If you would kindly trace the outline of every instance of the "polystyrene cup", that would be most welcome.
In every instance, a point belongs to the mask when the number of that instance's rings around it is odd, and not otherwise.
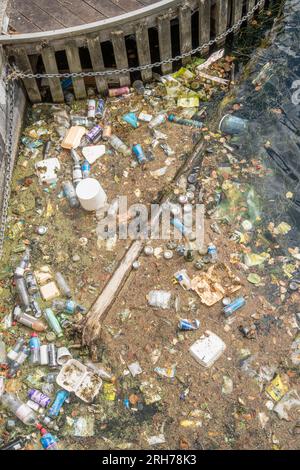
[[[76,188],[76,193],[82,208],[88,211],[95,211],[103,207],[107,200],[107,196],[100,184],[96,179],[92,178],[86,178],[79,182]]]

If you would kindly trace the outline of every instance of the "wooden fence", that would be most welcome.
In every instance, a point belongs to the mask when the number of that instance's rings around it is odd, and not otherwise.
[[[107,50],[114,56],[114,68],[128,68],[129,62],[126,44],[126,38],[130,37],[136,43],[137,59],[136,65],[148,64],[153,62],[153,47],[149,34],[154,31],[157,38],[157,52],[161,61],[172,57],[172,25],[176,24],[179,31],[179,49],[180,53],[191,51],[193,44],[197,46],[207,42],[223,32],[235,23],[256,4],[257,0],[164,0],[150,6],[112,18],[84,25],[52,31],[27,34],[0,35],[0,43],[6,51],[7,57],[13,56],[17,66],[21,71],[29,73],[36,72],[38,63],[45,73],[93,71],[108,70],[112,68],[105,65]],[[24,84],[30,101],[34,103],[41,101],[40,81],[35,79],[24,79]],[[59,78],[50,78],[48,82],[52,97],[54,102],[63,102],[64,98],[62,82]],[[86,98],[86,84],[84,78],[72,78],[74,92],[77,99]],[[106,91],[111,79],[104,77],[96,77],[96,87],[101,94]],[[130,74],[126,74],[113,78],[121,85],[130,84]],[[90,64],[89,68],[82,66],[82,47],[89,56]],[[144,81],[151,80],[152,70],[148,69],[141,72],[141,76]],[[58,58],[62,51],[65,55],[68,67],[63,69]],[[168,63],[161,66],[161,72],[165,74],[172,71],[172,64]],[[195,24],[197,29],[195,39]]]

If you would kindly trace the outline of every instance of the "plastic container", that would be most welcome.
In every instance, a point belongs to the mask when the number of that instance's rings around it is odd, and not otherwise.
[[[107,200],[107,196],[100,184],[96,179],[92,178],[86,178],[79,183],[76,188],[76,194],[83,209],[90,211],[95,211],[105,206]]]
[[[63,332],[59,322],[54,313],[50,308],[46,308],[44,312],[44,316],[46,319],[50,327],[58,337],[62,337],[63,336]]]
[[[27,405],[17,398],[14,394],[10,393],[4,393],[1,399],[2,404],[7,408],[26,425],[32,426],[36,424],[36,416],[32,409]]]
[[[191,346],[189,350],[194,359],[203,366],[207,368],[211,367],[214,363],[222,354],[225,351],[226,347],[225,343],[216,335],[210,331],[206,331],[204,335]]]
[[[84,365],[78,361],[74,359],[70,359],[62,368],[56,380],[57,384],[69,392],[74,392],[76,396],[85,402],[88,403],[92,402],[95,397],[99,392],[102,386],[102,380],[98,374],[92,372]]]
[[[7,366],[7,361],[6,346],[3,340],[2,341],[2,337],[0,337],[0,369],[2,368],[6,368]]]
[[[247,121],[236,116],[234,116],[230,114],[226,114],[221,120],[219,126],[219,130],[223,133],[233,135],[241,134],[245,132],[247,130],[248,126],[248,121]]]
[[[72,295],[71,290],[64,278],[62,274],[59,272],[58,271],[55,275],[55,278],[59,289],[63,295],[68,298],[71,298]]]
[[[147,298],[149,305],[155,308],[168,309],[171,307],[171,299],[172,295],[171,292],[160,290],[153,290],[148,293]]]

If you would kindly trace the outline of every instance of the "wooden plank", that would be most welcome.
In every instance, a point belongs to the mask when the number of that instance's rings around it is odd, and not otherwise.
[[[58,69],[56,61],[55,54],[54,50],[52,46],[42,48],[41,53],[46,73],[58,73]],[[54,102],[64,102],[64,96],[60,80],[59,78],[48,78],[52,98]]]
[[[136,41],[139,61],[139,65],[145,65],[151,63],[151,57],[149,39],[148,28],[146,23],[140,23],[136,30]],[[142,70],[141,73],[142,79],[145,81],[152,79],[152,69]]]
[[[247,0],[247,13],[255,6],[256,2],[256,0]]]
[[[140,8],[144,6],[137,0],[109,0],[113,3],[121,8],[125,11],[127,12],[139,9]],[[152,2],[155,3],[155,2],[156,1]]]
[[[242,15],[243,4],[243,0],[233,0],[233,16],[232,14],[233,24],[234,24],[241,19]]]
[[[86,319],[86,323],[83,332],[83,344],[87,344],[89,345],[98,338],[101,330],[101,320],[105,313],[113,302],[121,286],[128,275],[133,263],[137,258],[143,247],[143,242],[139,240],[135,240],[132,244],[116,270],[100,295],[88,313]]]
[[[27,54],[25,48],[19,48],[14,51],[14,55],[17,67],[24,73],[33,73],[33,71]],[[37,83],[36,79],[22,79],[27,92],[29,98],[32,103],[36,103],[42,101],[39,89]]]
[[[122,28],[126,29],[126,34],[133,34],[136,23],[146,17],[149,27],[157,27],[156,17],[163,10],[175,9],[181,4],[182,0],[161,0],[161,1],[142,8],[132,12],[125,13],[120,16],[93,22],[93,23],[55,30],[43,31],[36,33],[5,35],[0,36],[0,44],[7,45],[25,44],[27,45],[36,43],[40,41],[65,41],[69,38],[73,38],[77,37],[82,39],[85,34],[96,33],[101,35],[101,41],[110,40],[110,31]],[[89,2],[92,0],[84,0]]]
[[[216,20],[215,26],[216,30],[216,36],[220,35],[221,34],[227,30],[228,12],[228,0],[216,0],[216,16],[215,20]],[[219,41],[218,40],[218,44],[222,44],[226,41],[223,39]]]
[[[199,0],[199,45],[207,44],[210,40],[210,36],[211,30],[210,26],[211,14],[211,0]],[[209,50],[209,46],[202,50],[202,55],[206,54]]]
[[[78,17],[86,23],[95,21],[100,20],[106,18],[102,14],[95,9],[89,5],[83,0],[56,0],[63,6],[68,9],[75,12]]]
[[[69,68],[71,73],[76,72],[82,72],[81,62],[80,61],[79,50],[74,41],[73,42],[69,42],[65,49],[67,57]],[[84,79],[79,77],[72,78],[74,91],[75,95],[77,99],[81,99],[86,97],[86,91],[85,86]]]
[[[98,37],[94,37],[96,38],[88,38],[87,42],[90,56],[94,72],[95,71],[102,71],[105,69],[104,65],[102,52],[101,47],[101,45]],[[96,83],[97,88],[98,92],[103,93],[107,88],[107,82],[105,78],[103,77],[95,77]]]
[[[36,32],[41,31],[41,29],[28,20],[19,12],[17,10],[13,10],[13,11],[10,16],[9,23],[9,30],[12,31],[19,33]]]
[[[31,0],[24,2],[24,0],[14,0],[14,7],[18,10],[30,21],[44,31],[54,29],[60,29],[64,26],[62,22],[56,20],[41,9]]]
[[[169,15],[165,14],[166,15],[159,16],[157,20],[158,22],[158,35],[159,43],[160,59],[161,61],[172,58],[171,35],[171,27]],[[172,72],[172,63],[168,63],[161,66],[161,70],[163,74],[167,74]]]
[[[125,12],[122,9],[110,1],[108,0],[85,0],[86,3],[94,8],[108,18],[120,15]]]
[[[181,53],[186,53],[192,50],[192,41],[191,18],[191,9],[187,4],[179,8],[179,17],[180,39],[180,47]],[[190,56],[182,59],[182,64],[184,65],[190,60]]]
[[[115,31],[111,33],[112,42],[117,69],[128,68],[128,62],[127,53],[123,31]],[[126,73],[118,76],[119,81],[121,86],[125,86],[130,85],[130,74]]]
[[[43,10],[50,16],[54,18],[59,22],[63,23],[64,26],[67,27],[75,26],[81,24],[86,23],[80,19],[75,13],[75,11],[72,12],[63,6],[56,0],[51,0],[49,3],[49,0],[35,0],[33,3]]]

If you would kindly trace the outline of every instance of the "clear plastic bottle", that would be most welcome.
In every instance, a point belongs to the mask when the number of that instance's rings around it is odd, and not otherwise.
[[[76,189],[76,187],[81,180],[83,179],[83,173],[82,175],[81,165],[79,164],[75,164],[73,167],[73,172],[72,177],[73,179],[73,183],[75,187]]]
[[[55,275],[55,278],[58,285],[59,289],[63,295],[64,294],[66,298],[71,298],[72,295],[71,290],[64,278],[62,274],[59,272],[58,271]]]
[[[8,377],[10,378],[14,377],[20,368],[23,363],[27,360],[30,354],[30,350],[28,346],[27,348],[27,345],[23,345],[16,359],[10,366],[9,372],[8,373]]]
[[[8,367],[7,366],[7,361],[6,346],[2,338],[2,336],[0,336],[0,369]]]
[[[75,189],[71,181],[64,181],[62,184],[63,190],[66,197],[69,203],[71,208],[79,207],[79,202],[76,193]]]
[[[212,263],[216,263],[218,260],[218,255],[216,246],[214,244],[210,243],[208,247],[208,254]]]
[[[153,129],[166,122],[167,120],[167,114],[163,113],[155,117],[150,121],[149,125],[148,125],[150,129]]]
[[[4,393],[1,399],[2,405],[8,409],[26,425],[33,426],[37,423],[37,419],[35,414],[33,410],[20,400],[12,393]]]
[[[131,155],[131,151],[129,147],[120,139],[115,135],[112,135],[109,140],[110,141],[110,145],[118,152],[122,153],[125,156],[129,156]]]
[[[34,317],[22,312],[21,309],[16,307],[13,313],[14,320],[38,332],[46,331],[47,327],[42,322],[38,320]]]
[[[19,338],[13,348],[8,352],[7,357],[8,363],[12,363],[16,360],[21,349],[25,342],[26,341],[22,338]]]
[[[132,86],[136,91],[138,94],[143,95],[144,95],[145,91],[145,88],[143,82],[140,80],[135,80],[132,85]]]
[[[50,373],[42,377],[42,380],[47,383],[56,383],[56,379],[58,375],[58,373]]]
[[[26,249],[25,253],[20,263],[17,267],[14,273],[15,278],[23,277],[25,270],[27,267],[29,263],[30,255],[29,249]]]
[[[92,128],[94,126],[94,122],[86,117],[82,116],[75,115],[71,117],[71,122],[73,126],[83,126],[88,128]]]

